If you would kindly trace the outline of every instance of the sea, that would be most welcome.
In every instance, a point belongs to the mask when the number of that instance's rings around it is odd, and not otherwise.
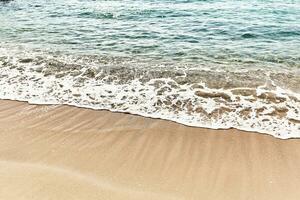
[[[283,139],[300,137],[300,0],[25,0],[1,0],[0,5],[0,99],[6,99],[24,101],[34,104],[62,104],[101,110],[129,113],[154,118],[166,119],[190,126],[218,129],[228,129],[232,128],[271,135]]]

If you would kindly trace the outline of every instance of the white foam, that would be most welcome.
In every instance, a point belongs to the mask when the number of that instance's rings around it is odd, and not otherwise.
[[[108,83],[106,80],[113,77],[110,74],[101,78],[96,77],[104,74],[100,73],[94,78],[85,78],[84,82],[77,81],[81,76],[75,77],[68,74],[58,78],[53,75],[46,76],[42,73],[36,71],[37,68],[45,65],[38,66],[32,63],[22,63],[18,62],[18,58],[9,54],[6,58],[14,67],[4,65],[3,60],[0,64],[0,99],[7,99],[25,101],[36,104],[63,104],[100,110],[104,109],[116,112],[123,112],[135,114],[153,118],[158,118],[165,119],[191,126],[218,129],[222,129],[235,128],[243,130],[269,134],[283,139],[300,137],[300,98],[299,94],[279,87],[272,83],[271,86],[275,89],[269,89],[270,84],[268,83],[257,88],[254,95],[245,96],[232,93],[234,89],[214,89],[206,87],[206,83],[200,82],[198,84],[203,87],[193,88],[191,83],[181,84],[181,85],[171,78],[154,78],[144,82],[137,78],[133,79],[122,84],[116,80]],[[278,97],[285,99],[284,101],[270,101],[264,98],[258,98],[259,95],[271,93]],[[283,109],[283,117],[275,113],[277,107]],[[212,94],[223,94],[230,97],[228,99],[218,96],[209,96]],[[233,88],[244,90],[253,90],[253,88]],[[160,94],[157,93],[164,88],[168,88]],[[196,95],[197,91],[204,93],[203,95]],[[81,70],[83,74],[88,68],[83,68]],[[154,86],[158,82],[162,83],[158,86]],[[94,67],[90,62],[89,68]],[[188,76],[185,72],[183,76]],[[209,94],[208,97],[204,95]]]

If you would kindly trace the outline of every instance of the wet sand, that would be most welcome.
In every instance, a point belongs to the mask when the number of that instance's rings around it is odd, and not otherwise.
[[[67,106],[51,106],[31,105],[21,102],[1,100],[0,105],[0,199],[24,200],[107,199],[117,200],[138,199],[166,200],[170,199],[241,200],[280,200],[284,199],[291,200],[300,199],[300,140],[282,140],[266,135],[233,130],[213,130],[188,127],[175,123],[163,120],[151,119],[132,115],[85,109]]]

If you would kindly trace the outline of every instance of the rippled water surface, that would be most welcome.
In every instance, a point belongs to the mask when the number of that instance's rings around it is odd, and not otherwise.
[[[139,0],[106,1],[102,0],[93,1],[85,0],[57,0],[53,1],[33,0],[26,1],[17,0],[9,3],[2,3],[0,10],[1,23],[0,27],[1,41],[22,43],[34,45],[38,47],[47,48],[86,54],[88,52],[106,55],[141,56],[148,58],[188,59],[198,62],[224,60],[237,61],[235,60],[250,61],[288,62],[299,67],[300,31],[300,1],[286,1],[282,0],[266,1],[257,0],[251,1],[247,0],[239,1],[202,1],[197,0],[193,1]]]
[[[133,113],[151,117],[163,118],[194,126],[214,128],[236,128],[271,134],[281,138],[300,137],[300,0],[243,0],[237,1],[223,0],[121,0],[108,1],[100,0],[48,0],[16,0],[0,2],[0,98],[23,100],[36,103],[68,104],[85,107]]]

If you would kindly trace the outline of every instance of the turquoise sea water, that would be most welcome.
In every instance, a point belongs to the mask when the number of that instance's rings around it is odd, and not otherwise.
[[[281,138],[300,137],[300,0],[241,0],[237,1],[225,0],[124,0],[120,1],[88,0],[49,0],[16,0],[0,2],[0,97],[6,99],[15,99],[38,103],[72,104],[78,106],[139,114],[145,116],[163,118],[194,126],[214,128],[236,128],[257,131],[274,135]]]
[[[166,59],[191,60],[195,62],[235,61],[272,62],[285,62],[290,65],[299,67],[300,57],[299,53],[300,45],[300,1],[268,0],[217,1],[211,0],[204,1],[198,0],[191,1],[139,0],[106,1],[78,0],[65,1],[61,0],[52,1],[34,0],[25,1],[16,0],[9,3],[1,3],[0,14],[1,23],[0,28],[0,41],[7,42],[33,45],[39,48],[47,48],[76,53],[94,53],[104,55],[140,56],[145,58]]]

